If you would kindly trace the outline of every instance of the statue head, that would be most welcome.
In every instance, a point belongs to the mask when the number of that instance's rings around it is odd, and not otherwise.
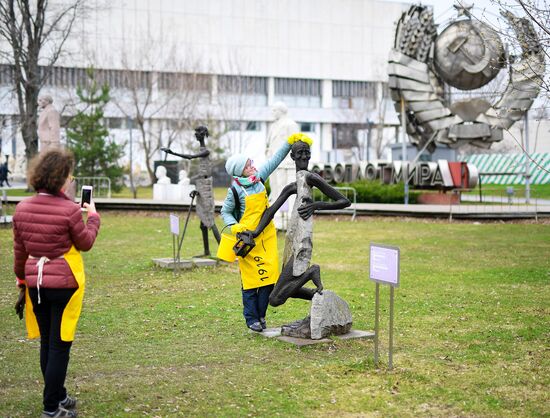
[[[205,137],[209,137],[209,133],[207,128],[208,127],[200,125],[202,126],[198,126],[195,130],[195,136],[198,141],[202,143],[204,142]]]
[[[49,95],[41,95],[38,99],[38,104],[40,108],[44,108],[48,105],[53,103],[53,98]]]
[[[160,165],[156,168],[155,172],[155,176],[157,179],[157,183],[160,184],[166,184],[171,182],[169,178],[167,176],[167,172],[166,167]]]
[[[178,180],[178,184],[182,185],[188,185],[190,182],[186,170],[183,170],[183,169],[179,171]]]
[[[288,111],[288,109],[285,103],[279,101],[279,102],[274,103],[271,110],[273,116],[275,120],[281,119],[283,117],[287,115]]]
[[[307,142],[301,141],[296,141],[292,146],[290,155],[292,160],[295,161],[296,171],[307,170],[308,168],[309,162],[311,158],[311,153],[310,146]]]

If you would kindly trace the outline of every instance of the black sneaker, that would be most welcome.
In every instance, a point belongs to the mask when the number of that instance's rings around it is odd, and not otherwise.
[[[258,332],[262,332],[262,327],[260,323],[261,322],[255,322],[249,325],[248,324],[248,328],[252,330],[253,331]]]
[[[41,418],[76,418],[77,416],[77,412],[73,410],[68,410],[64,408],[60,407],[57,407],[59,408],[55,411],[51,413],[44,411],[43,412],[41,416]]]
[[[65,399],[59,403],[59,407],[64,408],[70,410],[75,409],[77,404],[77,399],[75,398],[73,398],[68,395],[67,395]]]
[[[262,328],[262,329],[266,329],[267,327],[265,318],[260,318],[260,324]]]

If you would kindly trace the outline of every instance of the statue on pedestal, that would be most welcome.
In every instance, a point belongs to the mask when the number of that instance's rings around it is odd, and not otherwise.
[[[311,140],[303,134],[296,134],[304,138],[293,144],[290,155],[295,165],[296,181],[287,185],[272,205],[266,209],[255,231],[245,231],[240,235],[248,235],[248,239],[257,237],[269,223],[277,211],[290,196],[297,195],[288,226],[283,259],[282,271],[269,299],[269,304],[275,307],[284,304],[289,297],[312,300],[317,292],[321,294],[323,289],[319,265],[310,265],[313,245],[312,241],[313,213],[319,210],[333,210],[345,208],[351,204],[349,200],[331,186],[318,174],[307,171],[308,165],[311,157],[310,146]],[[282,327],[282,335],[299,336],[307,336],[309,327],[309,318]],[[317,187],[322,193],[333,200],[332,202],[324,201],[313,201],[312,187]],[[341,333],[347,332],[351,327],[351,313],[348,322]],[[316,288],[304,287],[310,280],[315,284]],[[307,328],[301,335],[294,331],[299,328]]]
[[[272,113],[274,121],[269,130],[267,135],[266,156],[268,159],[280,148],[283,143],[286,143],[288,137],[294,133],[299,131],[299,127],[288,115],[288,110],[286,105],[281,102],[276,102],[272,108]],[[271,206],[275,200],[280,194],[285,186],[290,183],[296,181],[294,165],[290,160],[285,159],[270,177],[269,182],[270,190],[269,202]],[[283,218],[284,214],[280,211],[275,214],[274,221],[275,227],[279,230],[286,230],[286,226]],[[291,208],[294,203],[294,196],[290,196],[287,205]]]
[[[157,183],[155,184],[171,184],[171,180],[167,175],[167,171],[165,166],[159,165],[155,171],[155,175],[157,179]]]
[[[167,148],[161,148],[162,151],[189,160],[199,158],[199,167],[198,174],[191,179],[195,180],[196,190],[192,191],[192,197],[196,197],[196,211],[201,221],[200,226],[202,233],[204,249],[204,256],[210,256],[208,236],[208,229],[211,229],[216,241],[220,243],[220,234],[214,221],[214,200],[212,188],[212,181],[211,166],[209,158],[210,152],[205,145],[205,138],[209,135],[207,127],[200,126],[195,129],[195,136],[200,145],[198,154],[182,154],[174,152]]]
[[[39,96],[38,105],[41,110],[38,120],[38,126],[39,148],[41,154],[48,150],[61,147],[60,138],[60,113],[54,108],[52,96],[47,95]]]

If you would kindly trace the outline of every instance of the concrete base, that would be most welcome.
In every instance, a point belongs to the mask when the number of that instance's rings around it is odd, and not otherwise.
[[[447,193],[443,193],[439,192],[440,193],[423,193],[418,196],[418,204],[439,205],[456,205],[460,204],[460,195],[451,192]]]
[[[198,258],[188,259],[180,259],[179,264],[171,257],[167,258],[158,258],[152,259],[153,263],[157,266],[164,269],[175,270],[176,266],[180,269],[190,269],[194,267],[212,267],[217,265],[217,261],[213,259]]]
[[[280,328],[268,328],[259,333],[260,332],[249,331],[252,333],[267,338],[276,338],[281,341],[293,344],[299,346],[304,346],[325,343],[334,341],[330,338],[325,338],[316,340],[310,339],[305,339],[285,336],[281,336],[281,332]],[[364,338],[365,339],[374,339],[374,333],[372,332],[352,329],[346,334],[331,337],[343,340]]]

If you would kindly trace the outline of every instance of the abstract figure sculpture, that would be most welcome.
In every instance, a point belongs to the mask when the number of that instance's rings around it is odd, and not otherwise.
[[[319,210],[332,210],[346,208],[351,202],[331,186],[318,174],[307,171],[308,165],[311,157],[310,146],[311,140],[303,134],[294,134],[303,136],[303,140],[294,143],[291,150],[291,157],[295,164],[296,176],[296,181],[286,186],[273,205],[266,209],[255,231],[245,231],[241,234],[248,234],[253,238],[257,237],[269,223],[276,212],[290,196],[296,195],[296,200],[291,215],[286,237],[282,271],[269,299],[270,305],[275,306],[283,305],[289,297],[311,300],[316,293],[321,293],[323,288],[319,265],[310,265],[313,245],[312,241],[313,213]],[[320,191],[333,200],[333,202],[313,201],[312,187],[317,187]],[[290,328],[309,327],[309,322],[307,317],[304,321],[299,321],[285,327]],[[304,287],[310,280],[315,284],[316,288]]]
[[[201,221],[200,226],[202,233],[204,249],[204,256],[210,256],[208,236],[208,229],[211,229],[216,241],[220,243],[220,235],[214,220],[214,201],[212,189],[212,184],[211,165],[209,159],[210,152],[205,145],[205,137],[208,137],[208,129],[204,126],[200,126],[195,129],[195,136],[200,145],[199,153],[195,154],[181,154],[174,152],[167,148],[161,148],[162,151],[188,160],[200,158],[198,174],[192,177],[191,180],[195,180],[196,190],[192,192],[192,197],[196,197],[196,211]]]
[[[404,105],[409,137],[418,148],[426,147],[432,153],[438,143],[454,148],[467,143],[488,149],[492,143],[503,140],[502,129],[508,129],[526,113],[539,93],[545,69],[544,53],[531,23],[526,19],[520,19],[508,12],[503,14],[516,32],[522,51],[521,59],[511,65],[511,74],[508,84],[501,97],[492,104],[488,99],[477,98],[450,103],[444,93],[446,84],[461,90],[473,90],[485,85],[495,78],[507,62],[503,45],[496,31],[478,20],[471,19],[470,7],[455,6],[464,17],[453,22],[438,35],[431,8],[414,4],[399,20],[394,45],[389,58],[389,85],[397,112],[401,114],[402,100]]]

